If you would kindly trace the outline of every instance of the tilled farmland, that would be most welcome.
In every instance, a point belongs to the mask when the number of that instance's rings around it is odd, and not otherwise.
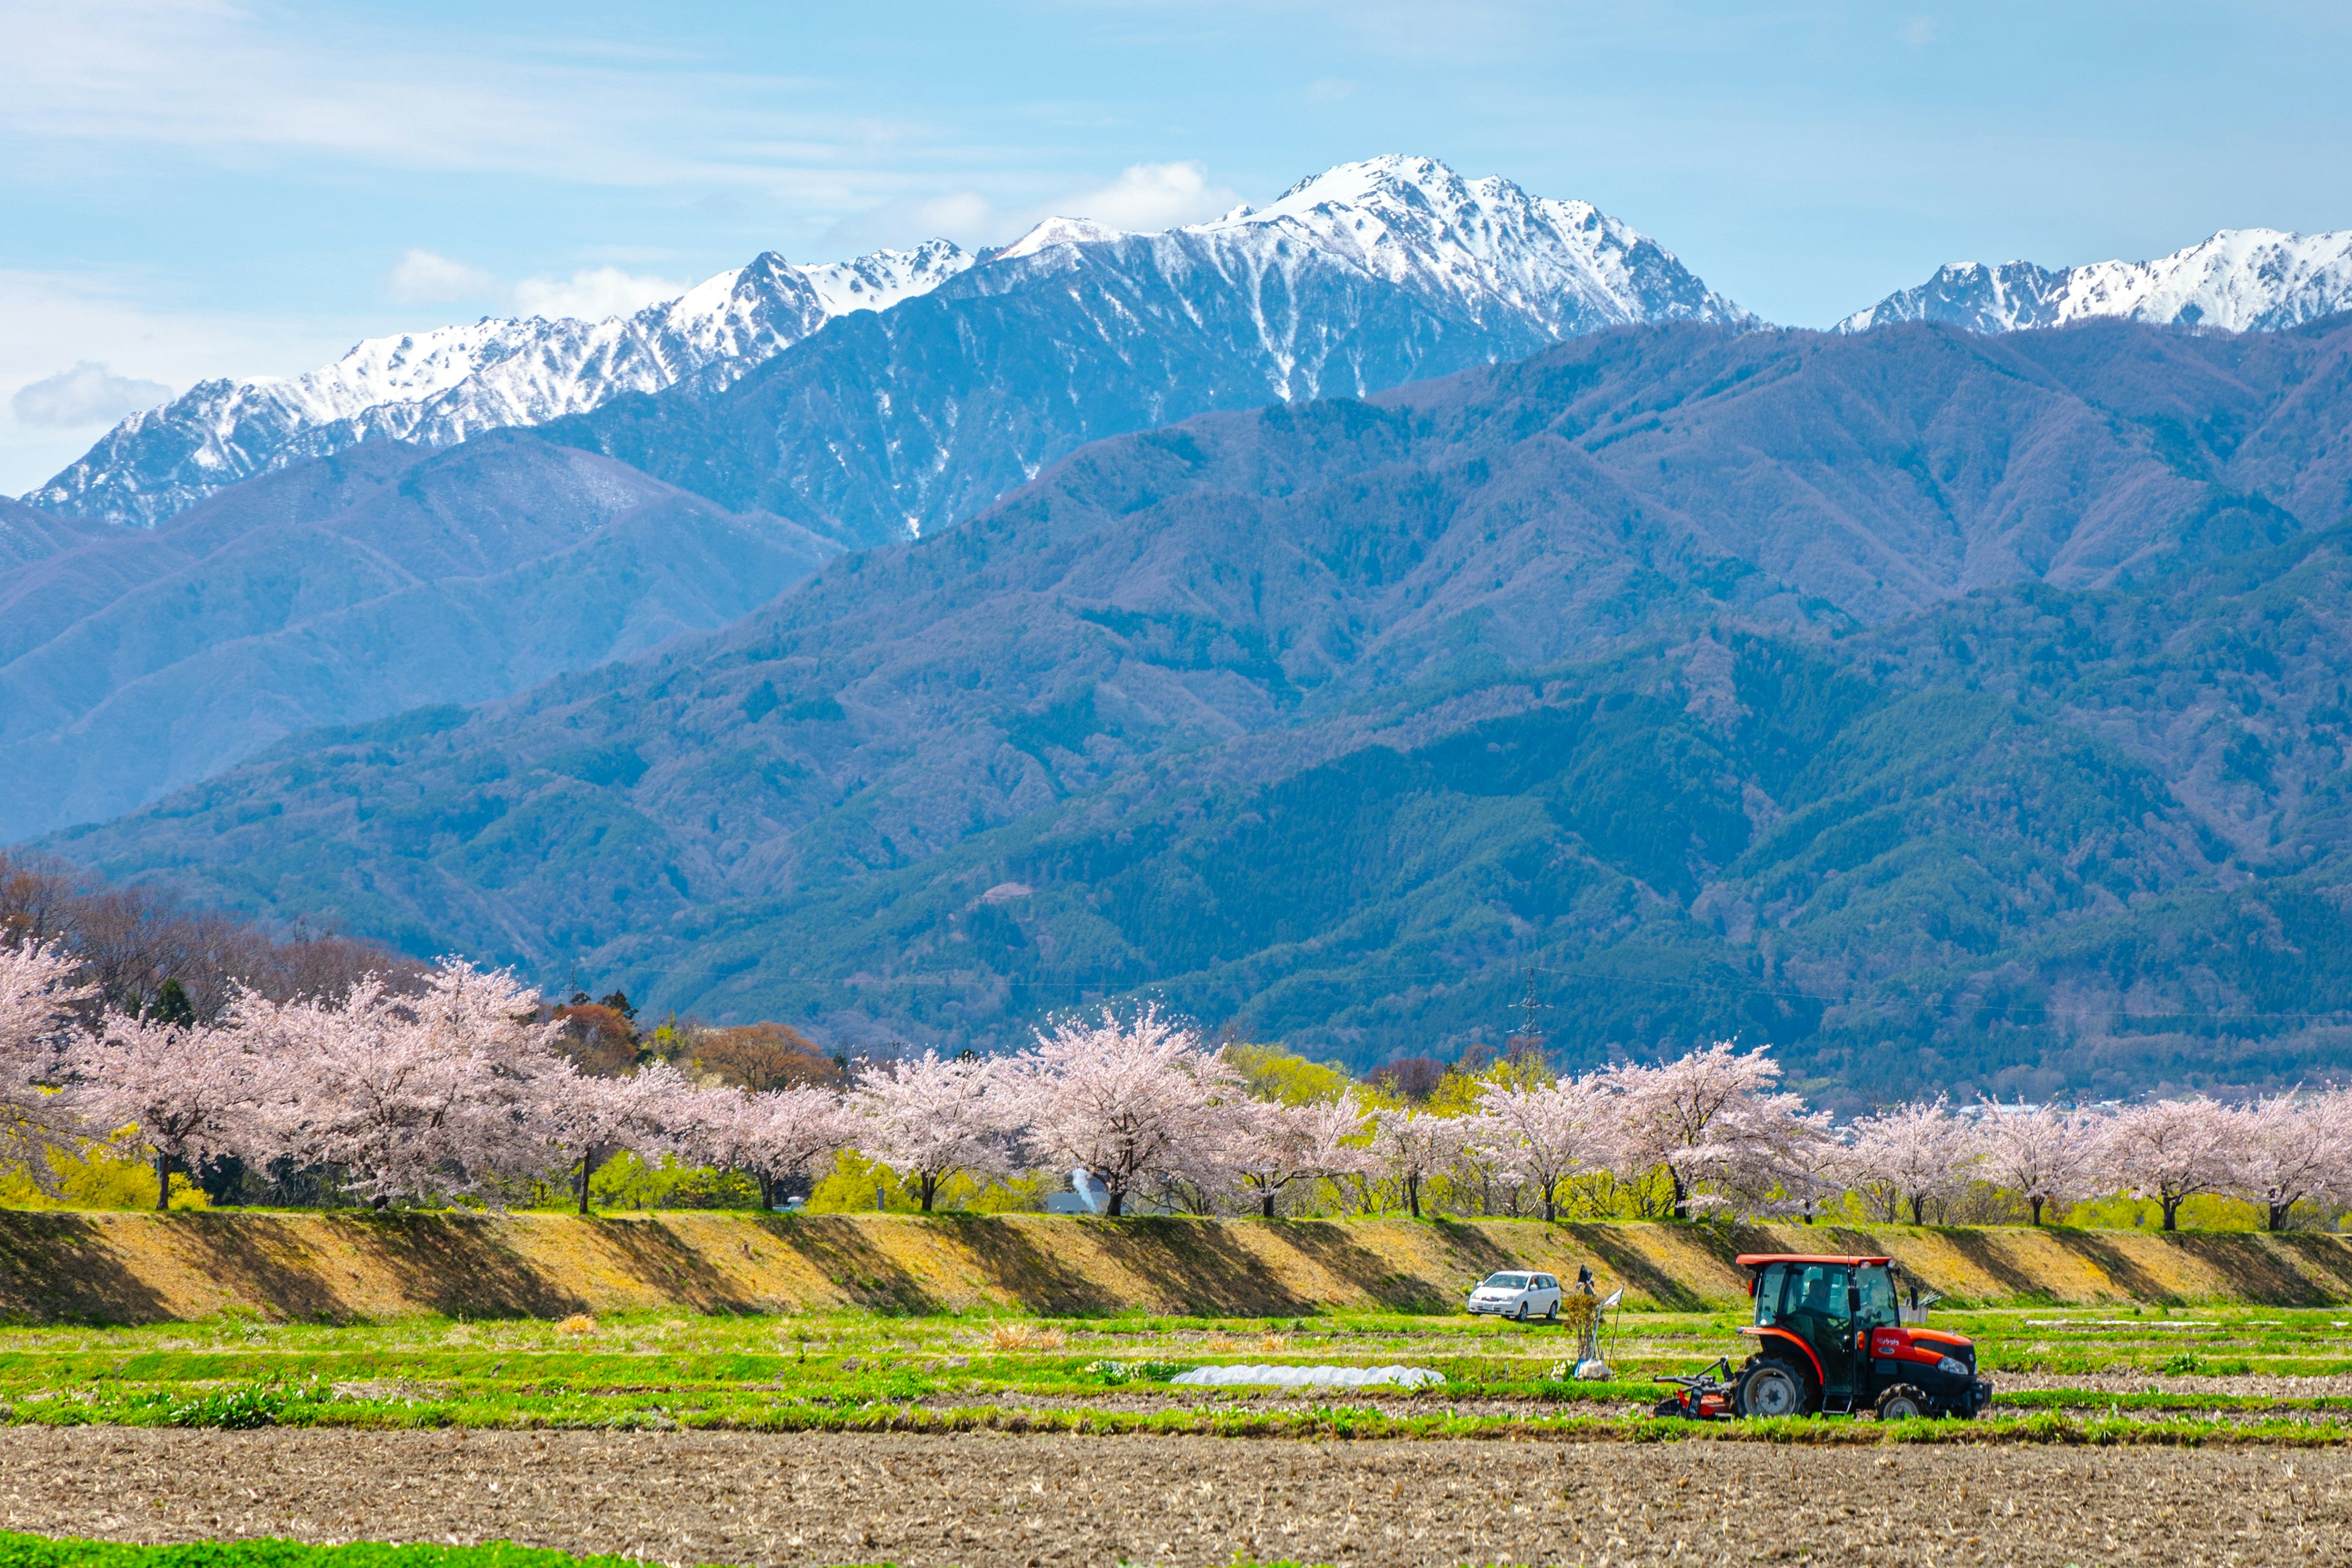
[[[698,1433],[220,1431],[20,1427],[0,1431],[0,1528],[152,1542],[278,1535],[310,1541],[519,1542],[572,1551],[635,1553],[670,1563],[963,1564],[970,1568],[1135,1563],[1228,1564],[1237,1558],[1374,1565],[1508,1562],[1626,1564],[1795,1562],[2026,1564],[2340,1563],[2352,1559],[2352,1455],[2339,1450],[2132,1450],[1951,1447],[1786,1447],[1762,1444],[1590,1445],[1497,1442],[1255,1442],[1209,1438]]]

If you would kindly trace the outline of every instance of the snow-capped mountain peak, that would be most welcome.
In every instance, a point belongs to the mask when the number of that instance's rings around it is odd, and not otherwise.
[[[985,254],[988,261],[1008,260],[1038,254],[1057,246],[1112,242],[1128,237],[1126,232],[1087,219],[1061,216],[1047,217],[1008,245]]]
[[[2282,330],[2352,308],[2352,229],[2306,236],[2266,228],[2222,230],[2204,241],[2147,262],[2111,260],[2056,270],[2024,262],[1948,264],[1923,285],[1899,292],[1839,322],[1836,331],[1852,332],[1895,321],[1935,321],[1990,332],[2032,329],[2105,317],[2243,331]]]
[[[1664,247],[1585,202],[1536,197],[1498,175],[1470,180],[1434,158],[1393,154],[1344,164],[1301,181],[1263,208],[1243,208],[1186,232],[1214,234],[1263,229],[1298,239],[1386,280],[1424,291],[1454,296],[1480,319],[1494,307],[1535,316],[1556,336],[1633,321],[1691,318],[1748,324],[1756,318],[1698,283]]]

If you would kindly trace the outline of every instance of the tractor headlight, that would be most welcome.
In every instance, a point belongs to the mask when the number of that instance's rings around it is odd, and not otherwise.
[[[1969,1369],[1961,1362],[1949,1355],[1942,1355],[1937,1362],[1937,1370],[1943,1373],[1954,1376],[1969,1376]]]

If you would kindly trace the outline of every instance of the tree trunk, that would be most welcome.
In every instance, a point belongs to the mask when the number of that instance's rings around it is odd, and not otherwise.
[[[1269,1187],[1264,1191],[1262,1210],[1263,1217],[1269,1219],[1276,1217],[1276,1192]]]
[[[2042,1224],[2042,1215],[2045,1198],[2042,1196],[2033,1196],[2029,1199],[2032,1214],[2031,1223],[2037,1227]]]
[[[1406,1190],[1411,1215],[1416,1219],[1421,1217],[1418,1180],[1417,1176],[1408,1175],[1406,1179]]]
[[[1553,1223],[1557,1219],[1555,1194],[1556,1184],[1547,1183],[1544,1188],[1545,1215],[1547,1223]]]
[[[2284,1229],[2287,1215],[2293,1205],[2293,1199],[2284,1204],[2273,1202],[2266,1204],[2267,1213],[2267,1229],[2273,1234]]]
[[[762,1173],[758,1176],[761,1192],[762,1212],[772,1213],[774,1209],[774,1195],[775,1183],[770,1175]]]
[[[1916,1226],[1924,1225],[1924,1212],[1925,1194],[1912,1194],[1909,1203],[1912,1216],[1911,1223]]]
[[[155,1158],[155,1170],[158,1185],[158,1194],[156,1205],[158,1212],[167,1212],[169,1205],[169,1173],[170,1160],[168,1155],[159,1152]]]
[[[936,1174],[926,1173],[919,1176],[920,1210],[927,1214],[932,1211],[937,1182]]]
[[[1678,1170],[1669,1163],[1667,1166],[1673,1194],[1673,1217],[1679,1220],[1689,1219],[1687,1191]]]
[[[1122,1215],[1124,1193],[1123,1189],[1113,1187],[1108,1189],[1108,1204],[1106,1212],[1107,1217],[1118,1217]]]
[[[2159,1201],[2162,1207],[2162,1230],[2167,1233],[2177,1232],[2177,1217],[2179,1209],[2186,1195],[2182,1198],[2159,1197]]]
[[[598,1162],[595,1152],[593,1147],[583,1152],[578,1186],[578,1213],[583,1217],[590,1214],[590,1179]]]

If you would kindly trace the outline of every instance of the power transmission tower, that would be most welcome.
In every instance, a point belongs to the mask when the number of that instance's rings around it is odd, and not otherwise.
[[[1524,972],[1524,993],[1517,1007],[1520,1015],[1519,1027],[1507,1037],[1507,1055],[1515,1058],[1524,1054],[1532,1054],[1541,1058],[1545,1053],[1545,1035],[1540,1026],[1539,1013],[1552,1005],[1539,998],[1538,970],[1530,963]]]

